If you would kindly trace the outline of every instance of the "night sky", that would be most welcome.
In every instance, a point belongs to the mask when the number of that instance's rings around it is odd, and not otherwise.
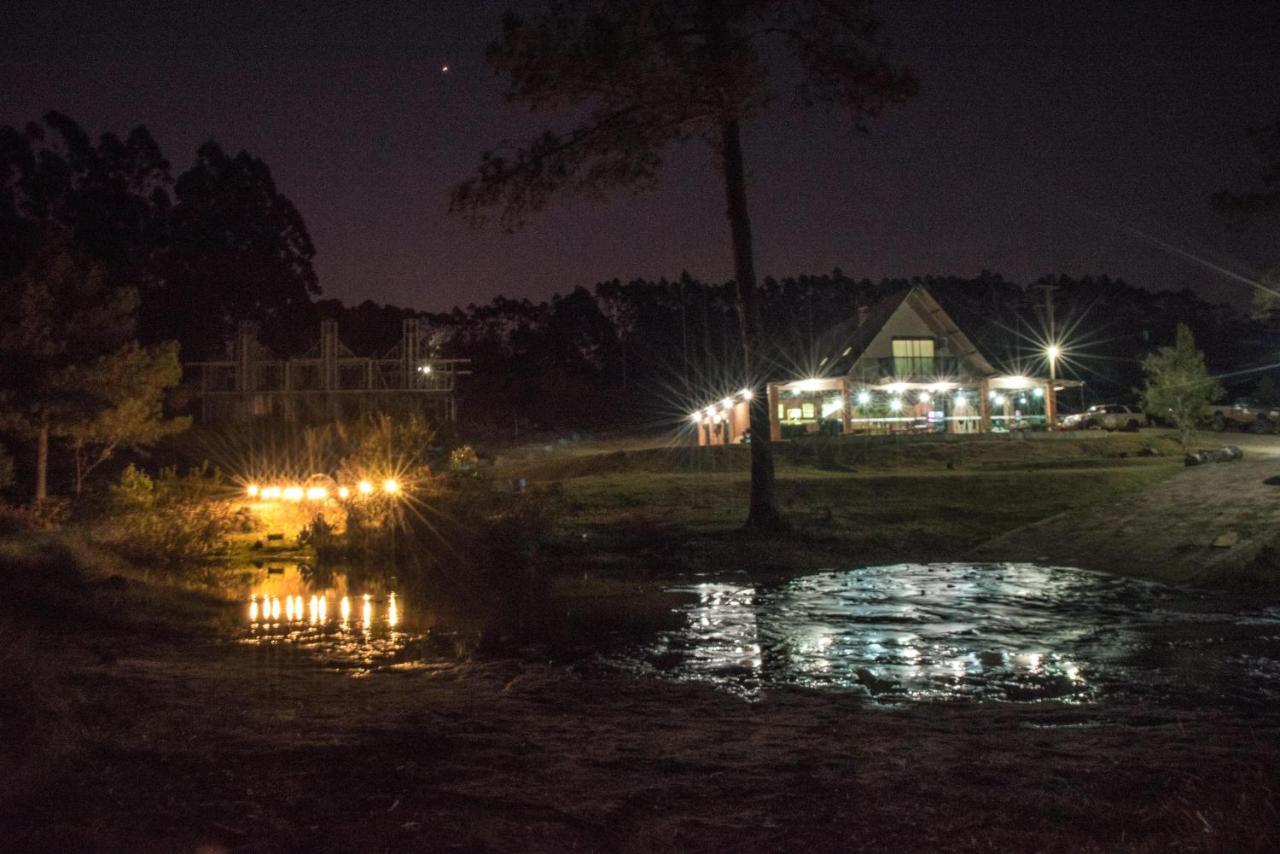
[[[1148,288],[1191,287],[1214,299],[1244,299],[1249,289],[1137,233],[1249,276],[1280,258],[1278,236],[1230,234],[1206,201],[1215,190],[1257,187],[1259,169],[1242,131],[1280,117],[1280,3],[1272,2],[882,2],[879,8],[898,58],[918,70],[920,97],[881,116],[870,134],[857,133],[837,116],[780,108],[747,132],[750,190],[759,272],[779,276],[841,269],[860,278],[995,271],[1018,282],[1047,273],[1106,273]],[[54,107],[95,133],[147,124],[178,173],[192,163],[197,145],[209,137],[262,158],[308,222],[324,296],[442,309],[503,295],[537,297],[610,278],[678,276],[682,270],[718,282],[732,276],[723,194],[709,149],[698,144],[670,150],[662,188],[652,195],[618,195],[605,205],[566,196],[515,236],[472,228],[446,212],[448,193],[501,138],[526,136],[552,120],[501,103],[502,84],[481,61],[503,9],[538,4],[460,0],[239,3],[181,0],[124,3],[10,2],[0,14],[0,124],[21,124]]]

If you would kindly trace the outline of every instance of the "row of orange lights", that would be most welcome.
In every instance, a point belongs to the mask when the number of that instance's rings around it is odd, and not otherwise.
[[[270,485],[264,486],[254,483],[247,485],[245,490],[247,497],[265,501],[280,500],[296,502],[309,501],[325,501],[332,497],[342,500],[350,499],[353,494],[359,497],[368,497],[379,491],[371,481],[361,479],[353,490],[346,486],[339,486],[334,492],[323,486],[304,487],[300,485]],[[388,495],[394,495],[400,493],[400,483],[391,477],[381,483],[381,493]]]
[[[717,423],[728,417],[724,414],[730,411],[737,402],[734,398],[738,398],[742,401],[750,401],[754,395],[750,388],[744,388],[735,395],[727,397],[720,401],[718,411],[715,403],[703,409],[693,412],[690,417],[694,423],[713,422]]]

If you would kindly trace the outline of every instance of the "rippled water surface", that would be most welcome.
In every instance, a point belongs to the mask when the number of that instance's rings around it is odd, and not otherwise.
[[[1273,703],[1280,699],[1280,608],[1246,607],[1223,613],[1205,596],[1096,573],[1019,564],[904,564],[818,574],[767,586],[710,583],[678,588],[690,597],[683,609],[683,626],[609,657],[616,664],[677,679],[708,681],[748,695],[773,686],[802,686],[859,693],[887,702],[938,700],[1091,701],[1105,696],[1136,695],[1168,703]]]

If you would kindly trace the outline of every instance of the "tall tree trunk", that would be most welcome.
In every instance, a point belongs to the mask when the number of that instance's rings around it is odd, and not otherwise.
[[[47,479],[48,461],[49,427],[47,421],[41,423],[37,433],[37,455],[36,466],[35,503],[40,504],[47,500]]]
[[[759,329],[752,241],[746,194],[744,166],[739,124],[736,118],[730,117],[721,121],[721,150],[728,214],[732,236],[736,287],[735,293],[745,377],[754,382],[752,348]],[[786,526],[775,504],[775,474],[770,441],[770,424],[766,394],[756,393],[750,405],[751,486],[749,512],[745,527],[756,530],[784,530]]]

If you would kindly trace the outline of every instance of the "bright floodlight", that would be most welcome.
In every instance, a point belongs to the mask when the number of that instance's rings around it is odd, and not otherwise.
[[[259,485],[250,483],[246,488],[246,492],[249,497],[258,497],[260,490]]]
[[[348,499],[350,495],[350,491],[348,487],[344,486],[340,486],[338,490],[338,497],[343,500]]]
[[[1057,360],[1061,352],[1060,347],[1056,344],[1050,344],[1046,349],[1046,353],[1049,360],[1053,361]]]
[[[370,495],[374,490],[373,484],[367,480],[360,480],[357,486],[358,491],[363,495]]]
[[[871,396],[868,391],[862,390],[857,395],[857,401],[859,405],[865,405],[869,404],[871,400]]]
[[[395,494],[399,492],[400,486],[396,480],[389,478],[384,481],[382,486],[385,493],[390,494]]]
[[[740,392],[740,394],[744,400],[751,400],[753,396],[753,391],[749,388],[743,388]]]
[[[902,410],[902,399],[894,397],[890,402],[890,407],[891,411],[898,412]]]

